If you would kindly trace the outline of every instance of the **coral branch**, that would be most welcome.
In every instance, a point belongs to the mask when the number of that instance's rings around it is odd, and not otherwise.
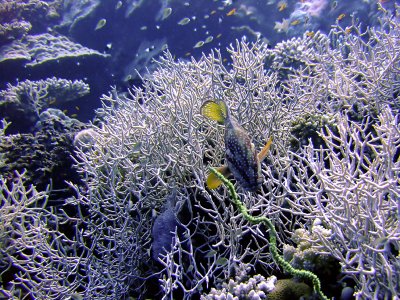
[[[313,273],[309,271],[305,270],[301,270],[293,268],[279,253],[277,247],[277,233],[273,224],[268,218],[264,216],[256,217],[250,215],[246,207],[240,200],[232,183],[214,168],[210,168],[210,171],[214,173],[228,188],[233,202],[245,219],[254,224],[264,223],[268,228],[270,230],[269,234],[270,250],[274,260],[284,269],[284,271],[292,275],[309,281],[313,283],[314,291],[323,299],[328,299],[321,290],[321,286],[319,278]]]

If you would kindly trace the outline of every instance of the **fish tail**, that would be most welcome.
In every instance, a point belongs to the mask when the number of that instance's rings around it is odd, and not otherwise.
[[[212,190],[217,188],[223,183],[214,173],[210,173],[207,178],[206,183],[208,188]],[[228,167],[226,166],[221,166],[223,167],[216,168],[216,170],[226,177],[227,177],[231,174]]]
[[[221,101],[217,102],[213,100],[209,100],[205,102],[202,105],[200,110],[202,115],[216,121],[220,124],[224,124],[226,119],[228,115],[228,110],[226,105],[224,101]]]
[[[259,161],[259,162],[263,161],[268,153],[269,150],[272,143],[272,138],[271,136],[265,145],[258,154],[257,157]]]

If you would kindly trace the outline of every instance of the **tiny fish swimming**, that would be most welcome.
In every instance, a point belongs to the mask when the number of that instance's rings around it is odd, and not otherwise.
[[[229,110],[225,102],[221,101],[207,100],[201,107],[201,114],[208,118],[216,121],[220,124],[225,126],[225,152],[227,164],[216,169],[227,178],[231,173],[244,190],[254,192],[260,188],[263,181],[260,163],[266,157],[272,142],[271,137],[261,151],[257,154],[254,146],[248,134],[230,114]],[[222,183],[212,172],[207,178],[207,184],[208,188],[213,189],[219,187]]]

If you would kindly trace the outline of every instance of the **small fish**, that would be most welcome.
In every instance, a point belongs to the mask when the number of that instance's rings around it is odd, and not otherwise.
[[[236,12],[236,8],[234,8],[230,10],[226,15],[227,16],[231,16],[235,14]]]
[[[288,4],[287,3],[286,1],[279,1],[277,5],[278,9],[279,13],[280,12],[286,9]]]
[[[306,32],[306,36],[311,38],[315,36],[315,32],[311,31],[307,31],[309,32]]]
[[[79,106],[75,106],[75,108],[78,112],[80,109],[80,107]]]
[[[205,39],[204,43],[209,43],[213,41],[213,36],[209,36]]]
[[[144,52],[150,52],[154,50],[155,49],[155,45],[151,45],[151,46],[145,49],[144,48]]]
[[[99,23],[98,21],[96,27],[94,30],[98,30],[102,28],[106,25],[107,21],[106,19],[101,19],[100,21],[99,19]]]
[[[172,12],[172,8],[168,7],[163,10],[162,19],[160,20],[164,20],[166,19],[170,16]]]
[[[121,8],[123,4],[122,1],[118,1],[115,7],[115,10],[117,10]]]
[[[291,26],[295,26],[299,24],[300,24],[300,20],[298,19],[295,20],[290,23]]]
[[[204,45],[204,41],[200,41],[196,43],[193,48],[199,48],[203,46]]]
[[[95,28],[95,31],[100,29],[104,27],[106,24],[106,19],[102,18],[104,19],[100,19],[97,24]]]
[[[249,136],[245,130],[240,125],[231,115],[225,102],[221,101],[207,100],[201,107],[201,114],[208,118],[216,121],[220,124],[225,126],[225,153],[227,164],[216,169],[227,178],[231,173],[245,191],[255,191],[259,189],[263,181],[260,163],[266,157],[272,142],[271,137],[258,155]],[[207,178],[206,183],[209,189],[214,189],[220,186],[222,183],[212,172]]]
[[[179,223],[178,215],[180,208],[177,197],[177,189],[172,189],[171,193],[167,195],[164,201],[164,204],[161,209],[161,212],[157,215],[155,217],[151,233],[152,238],[151,253],[152,258],[157,261],[159,256],[165,254],[169,253],[172,249],[171,245],[175,237],[175,233],[179,234],[183,230]]]
[[[178,25],[183,25],[181,26],[186,25],[190,22],[190,18],[186,17],[184,18],[178,22]]]
[[[140,31],[141,29],[143,31],[148,29],[148,27],[147,26],[144,26],[140,27]]]
[[[337,18],[337,21],[339,21],[343,19],[346,15],[344,13],[340,14]]]

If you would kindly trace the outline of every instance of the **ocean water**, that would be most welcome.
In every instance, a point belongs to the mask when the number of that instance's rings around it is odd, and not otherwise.
[[[0,299],[235,299],[267,299],[267,282],[292,277],[274,264],[269,252],[266,227],[240,221],[237,209],[228,204],[228,193],[221,190],[211,191],[195,180],[205,181],[208,164],[224,163],[224,150],[222,129],[212,123],[198,122],[194,129],[181,120],[171,99],[179,90],[172,81],[155,92],[145,84],[156,69],[161,56],[168,52],[175,62],[189,63],[220,51],[223,66],[229,71],[236,67],[227,48],[236,49],[240,43],[263,43],[268,51],[291,40],[329,35],[331,46],[342,41],[330,35],[332,28],[341,28],[347,34],[370,29],[389,30],[381,25],[383,16],[390,17],[394,25],[399,23],[399,1],[391,0],[115,0],[81,0],[15,1],[1,0],[0,5],[0,118],[3,122],[0,138],[1,195],[0,200]],[[236,182],[239,195],[256,215],[269,215],[277,225],[279,253],[284,246],[293,266],[318,272],[326,295],[339,299],[398,299],[400,271],[398,260],[400,242],[399,133],[400,81],[398,52],[393,61],[377,89],[384,96],[366,96],[366,101],[356,102],[365,95],[356,87],[346,99],[337,99],[327,92],[315,107],[324,116],[307,113],[289,117],[272,113],[266,122],[258,113],[274,111],[259,105],[258,99],[274,98],[268,86],[251,94],[255,106],[242,107],[230,93],[241,95],[232,82],[214,93],[230,99],[228,105],[253,139],[257,150],[266,142],[266,134],[273,136],[272,157],[260,163],[265,179],[261,190],[252,195],[244,193]],[[330,175],[339,169],[349,150],[348,166],[359,163],[360,169],[348,182],[356,182],[348,194],[357,196],[355,200],[375,198],[381,200],[365,223],[349,223],[336,231],[338,223],[325,221],[326,214],[310,217],[307,213],[323,211],[329,204],[316,205],[318,197],[334,201],[342,197],[330,192],[342,184],[324,187],[312,175],[316,164]],[[358,244],[367,245],[353,251],[379,249],[367,258],[365,275],[356,275],[363,263],[337,259],[355,244],[346,242],[346,226],[362,228],[371,233],[354,237]],[[311,240],[330,240],[330,234],[338,239],[336,252],[328,247],[332,256],[303,261],[290,251],[297,251]],[[271,60],[264,62],[265,74],[275,74],[271,82],[278,86],[298,74],[304,60],[284,62],[278,68]],[[291,98],[293,90],[277,88],[277,95],[289,97],[277,105],[294,107],[307,93]],[[301,191],[310,196],[303,202],[313,206],[292,214],[289,209]],[[139,112],[145,97],[133,97],[143,91],[160,101],[143,110],[143,124]],[[317,300],[320,295],[312,294],[310,284],[302,295],[287,289],[287,299],[306,297]],[[346,59],[355,53],[339,45],[344,58],[339,68],[346,68]],[[361,82],[371,73],[366,72],[353,73],[354,82]],[[239,71],[235,83],[241,86],[248,78]],[[284,166],[289,159],[297,162],[290,174]],[[383,99],[377,106],[366,102],[369,97]],[[364,196],[362,190],[368,179],[374,182]],[[279,205],[268,200],[271,195],[281,195]],[[337,114],[322,109],[325,99]],[[399,34],[396,30],[393,48],[399,49]],[[374,255],[385,257],[371,268]],[[315,225],[320,231],[298,233]],[[359,204],[353,211],[365,212],[363,204]],[[364,49],[364,57],[379,56]],[[165,124],[178,128],[172,135]],[[381,155],[393,164],[376,160]],[[215,79],[228,75],[215,71]],[[338,73],[333,72],[327,77],[338,79]],[[364,35],[359,39],[367,41],[373,35]],[[192,153],[196,150],[202,155],[200,159]],[[194,135],[202,144],[192,141]],[[385,191],[376,186],[389,186]],[[316,241],[315,248],[324,246]],[[387,279],[393,272],[394,280]],[[367,276],[384,278],[374,280]]]
[[[203,53],[207,54],[214,48],[221,49],[223,55],[227,56],[226,48],[245,37],[249,42],[261,39],[273,47],[277,42],[301,35],[306,31],[313,32],[319,31],[327,33],[339,17],[341,26],[345,27],[351,24],[353,16],[365,26],[373,26],[377,21],[378,10],[376,1],[281,1],[231,1],[125,1],[89,1],[63,1],[55,6],[56,1],[48,1],[57,13],[51,17],[48,8],[31,12],[20,12],[21,8],[14,8],[15,12],[3,12],[3,24],[19,18],[32,23],[32,28],[28,33],[32,35],[48,32],[63,35],[84,46],[108,55],[106,59],[90,56],[77,56],[73,59],[61,58],[33,67],[26,67],[26,60],[10,59],[3,61],[0,73],[0,89],[5,89],[8,83],[13,85],[24,80],[38,80],[54,76],[71,80],[81,79],[90,85],[91,93],[85,97],[67,104],[60,103],[54,107],[68,110],[69,115],[77,114],[80,120],[88,121],[92,118],[94,109],[100,106],[100,96],[108,91],[110,86],[117,86],[121,91],[140,81],[136,71],[145,76],[147,67],[150,71],[155,67],[151,60],[158,57],[166,47],[177,59],[188,60],[192,57],[198,59]],[[1,44],[3,47],[22,36],[20,34],[5,34]],[[380,1],[386,9],[394,10],[395,1]],[[200,41],[206,41],[207,37],[213,40],[197,48],[193,47]],[[95,29],[98,22],[103,19],[107,22],[101,29]],[[163,11],[168,8],[172,8],[169,17],[163,18]],[[177,23],[186,17],[191,21],[184,26]],[[277,23],[284,23],[285,19],[288,24],[279,29]],[[78,103],[80,110],[75,109]]]

